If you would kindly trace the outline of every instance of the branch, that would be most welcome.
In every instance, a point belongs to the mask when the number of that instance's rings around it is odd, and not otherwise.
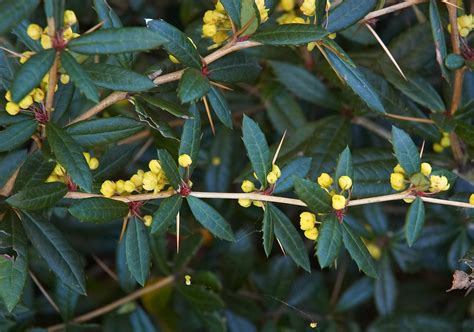
[[[427,2],[429,0],[408,0],[394,5],[371,12],[365,16],[363,20],[366,21],[385,15],[405,8],[418,4]]]
[[[415,122],[422,123],[433,124],[434,122],[432,119],[424,118],[411,117],[405,116],[401,116],[396,114],[388,113],[383,114],[387,117],[405,121]]]

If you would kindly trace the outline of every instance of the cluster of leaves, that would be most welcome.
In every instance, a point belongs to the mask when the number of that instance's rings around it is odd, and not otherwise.
[[[442,198],[467,202],[472,188],[472,157],[474,153],[474,74],[466,69],[461,99],[455,114],[449,112],[455,70],[469,63],[469,39],[463,39],[467,57],[454,67],[448,58],[446,9],[434,0],[381,19],[375,27],[406,76],[404,80],[365,25],[364,16],[384,5],[384,1],[345,0],[326,12],[326,1],[316,0],[315,24],[277,25],[278,1],[264,1],[271,18],[262,25],[254,0],[221,0],[239,35],[217,50],[208,50],[211,42],[201,36],[202,14],[213,5],[210,1],[181,0],[179,15],[183,28],[170,24],[178,14],[172,0],[157,11],[151,1],[126,1],[117,13],[105,0],[94,0],[94,6],[85,6],[79,1],[44,1],[44,10],[37,0],[0,0],[0,32],[3,36],[0,52],[0,188],[0,330],[11,331],[63,322],[67,330],[140,331],[176,330],[247,331],[305,330],[314,321],[324,330],[469,330],[472,326],[472,299],[445,292],[453,270],[463,268],[458,261],[472,245],[473,210],[424,203],[420,196],[409,205],[401,201],[349,207],[339,214],[332,208],[330,195],[314,181],[323,172],[354,179],[350,200],[393,193],[389,181],[393,166],[400,164],[409,176],[420,172],[421,161],[430,161],[434,173],[448,177],[451,188]],[[144,202],[130,202],[130,196],[106,198],[98,196],[101,182],[128,176],[152,159],[159,159],[172,190],[159,197],[147,196]],[[21,101],[52,70],[57,70],[70,76],[73,84],[59,84],[48,119],[39,119],[35,110],[11,116],[4,111],[6,90],[15,102]],[[63,46],[45,50],[26,34],[30,21],[61,24],[65,8],[75,8],[83,32],[101,22],[100,28],[72,40]],[[304,201],[306,208],[269,202],[244,210],[233,200],[220,200],[228,192],[239,192],[238,182],[253,175],[263,184],[258,195],[282,195]],[[296,227],[298,214],[308,209],[322,222],[317,242],[305,241]],[[119,295],[133,294],[127,303],[112,307],[103,318],[82,324],[73,317],[117,299]],[[433,154],[431,146],[441,140],[443,131],[451,133],[463,157],[455,159],[449,150]],[[282,172],[276,186],[269,186],[266,179],[276,156]],[[64,168],[70,182],[46,182],[58,162]],[[98,168],[91,171],[82,152],[91,151],[101,161]],[[13,55],[29,50],[36,53],[22,66]],[[175,161],[184,153],[194,161],[189,168],[179,167]],[[128,26],[150,15],[166,19],[146,19],[146,27],[123,27],[122,18]],[[306,44],[316,42],[320,52],[306,50]],[[154,216],[150,228],[142,221],[145,215]],[[137,294],[144,285],[159,285],[163,285]],[[95,108],[94,119],[86,114]],[[221,122],[214,127],[213,116]],[[41,293],[34,283],[42,283]],[[51,295],[47,302],[42,291]],[[170,54],[180,63],[168,60]],[[111,102],[98,102],[106,96]]]

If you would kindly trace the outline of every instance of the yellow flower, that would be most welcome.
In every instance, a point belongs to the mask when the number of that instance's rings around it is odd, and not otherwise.
[[[24,52],[23,52],[21,57],[19,61],[20,61],[21,64],[25,63],[34,53],[30,51],[26,51]]]
[[[73,25],[77,23],[77,18],[74,12],[75,11],[69,10],[65,10],[64,15],[64,24],[68,26],[69,26]]]
[[[399,191],[405,189],[406,185],[404,181],[404,177],[403,174],[399,173],[391,173],[390,178],[390,182],[393,189]]]
[[[213,157],[211,161],[212,165],[215,166],[219,166],[221,163],[221,158],[220,158],[216,156],[217,157]]]
[[[179,61],[174,55],[170,54],[169,53],[168,57],[170,61],[176,64],[177,64],[181,63]]]
[[[264,202],[255,200],[251,202],[253,203],[252,204],[257,207],[261,207],[259,208],[263,207],[263,203]]]
[[[136,190],[136,186],[135,185],[132,181],[128,180],[126,182],[125,180],[124,186],[124,190],[129,193],[130,193]]]
[[[217,11],[211,10],[207,10],[204,15],[203,18],[203,22],[206,24],[213,24],[217,23],[220,19],[222,15]]]
[[[52,48],[52,41],[49,35],[45,34],[42,34],[41,37],[41,42],[40,42],[43,49],[48,49]]]
[[[322,173],[317,179],[318,184],[323,188],[328,188],[332,185],[333,181],[332,177],[328,174],[326,173]]]
[[[445,137],[441,137],[443,138],[441,139],[439,144],[444,148],[448,147],[452,144],[451,143],[449,136],[443,136]]]
[[[268,12],[270,10],[265,7],[265,0],[255,0],[256,5],[259,11],[261,24],[262,23],[268,20]]]
[[[65,74],[61,74],[60,76],[60,80],[63,85],[65,85],[69,83],[70,79],[69,75]]]
[[[273,164],[272,167],[272,172],[276,174],[277,178],[280,178],[281,176],[281,171],[279,167],[275,164]]]
[[[53,170],[53,174],[54,174],[58,176],[64,176],[65,174],[65,169],[58,163],[57,163],[54,168]]]
[[[125,181],[120,179],[121,180],[116,181],[115,184],[116,186],[115,191],[119,194],[123,194],[125,191],[124,187]]]
[[[425,162],[424,161],[421,165],[421,173],[426,176],[429,176],[431,174],[432,168],[430,164]]]
[[[161,169],[161,165],[159,161],[155,159],[152,159],[148,164],[150,171],[156,174],[160,173],[162,168]]]
[[[304,232],[305,237],[309,239],[314,241],[317,240],[319,233],[317,228],[315,227],[314,227],[310,229],[305,231]]]
[[[185,275],[185,283],[187,286],[191,285],[191,276],[189,275]]]
[[[248,180],[244,180],[242,183],[241,188],[245,193],[248,193],[254,191],[255,188],[254,183]]]
[[[20,109],[28,109],[33,103],[33,98],[29,95],[25,97],[19,102]]]
[[[157,188],[158,183],[158,179],[156,175],[153,172],[149,171],[151,172],[146,172],[144,173],[142,183],[143,181],[143,188],[146,190],[150,191],[155,189],[156,186]]]
[[[12,101],[11,92],[12,91],[8,90],[5,95],[5,99],[8,101]]]
[[[305,230],[304,231],[314,228],[316,222],[316,218],[315,214],[308,212],[302,212],[300,215],[300,226],[301,230]]]
[[[31,39],[35,40],[39,40],[41,37],[42,33],[42,29],[39,25],[35,24],[30,24],[27,29],[27,34]]]
[[[397,164],[393,169],[394,173],[396,173],[405,174],[405,173],[404,169],[399,165],[401,164]]]
[[[145,215],[144,217],[143,215],[144,224],[148,227],[150,227],[152,223],[153,219],[154,218],[150,215]]]
[[[202,32],[203,36],[208,37],[213,37],[217,32],[217,28],[215,24],[210,24],[210,23],[208,24],[204,24],[202,28]]]
[[[100,191],[105,197],[111,197],[114,195],[116,187],[116,185],[113,181],[107,180],[102,183]]]
[[[92,170],[94,170],[98,168],[99,166],[99,160],[96,158],[91,158],[90,162],[89,163],[89,168]]]
[[[15,115],[19,113],[20,112],[20,108],[19,105],[13,102],[7,102],[6,106],[5,108],[7,113],[11,115]]]
[[[239,199],[238,202],[239,205],[245,208],[247,208],[251,206],[252,202],[251,200],[247,199]]]
[[[180,166],[185,168],[190,166],[192,164],[192,160],[190,156],[187,154],[181,154],[178,159],[178,162]]]
[[[346,200],[346,199],[344,196],[340,195],[336,195],[332,196],[332,207],[336,210],[340,210],[345,208]]]
[[[469,198],[469,203],[473,205],[474,205],[474,194],[471,194]]]
[[[293,0],[281,0],[280,3],[281,9],[288,12],[293,10],[295,5],[295,1]]]
[[[366,246],[370,254],[375,260],[379,260],[381,256],[381,250],[378,246],[374,244],[369,242],[370,243],[366,243]]]
[[[266,178],[268,183],[271,184],[275,184],[278,179],[277,174],[272,171],[273,172],[269,172]]]
[[[348,176],[341,176],[338,180],[339,187],[343,190],[347,190],[351,188],[352,186],[352,179]]]
[[[50,175],[49,175],[45,182],[47,183],[54,182],[58,182],[59,180],[59,179],[56,175],[52,174]]]
[[[409,204],[413,202],[415,200],[412,198],[404,198],[403,200],[404,202]]]
[[[332,33],[328,35],[328,38],[333,40],[334,39],[338,36],[337,35],[336,33]]]
[[[131,177],[130,181],[131,181],[136,185],[134,186],[138,187],[142,186],[143,182],[143,175],[140,176],[139,174],[135,174]]]
[[[433,146],[433,151],[437,153],[442,153],[444,149],[442,145],[438,143],[434,143]]]
[[[304,15],[309,16],[314,16],[316,7],[315,0],[304,0],[302,5],[300,6],[300,10],[302,11]]]
[[[317,326],[318,325],[317,322],[310,322],[309,326],[311,327],[309,328],[315,329]]]
[[[39,88],[35,88],[32,97],[33,95],[33,100],[38,103],[44,100],[45,95],[43,90]]]
[[[219,1],[218,1],[215,6],[216,10],[221,13],[225,13],[225,9],[221,2]]]
[[[430,186],[429,191],[433,193],[437,192],[446,191],[450,188],[450,183],[449,185],[448,180],[445,176],[441,176],[433,175],[431,176],[430,177]]]
[[[299,17],[296,17],[292,19],[291,22],[293,24],[305,24],[305,20],[303,18]]]

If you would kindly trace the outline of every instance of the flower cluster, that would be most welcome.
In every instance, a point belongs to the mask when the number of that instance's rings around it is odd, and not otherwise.
[[[63,166],[58,163],[57,162],[52,172],[46,180],[47,183],[54,182],[62,182],[69,185],[71,184],[71,181],[67,174],[67,173]],[[90,153],[86,152],[82,152],[86,160],[90,170],[94,170],[98,168],[99,166],[99,161],[96,157],[91,157]]]
[[[272,170],[267,174],[266,179],[270,186],[270,193],[272,192],[278,179],[281,177],[281,171],[279,167],[275,164],[272,165]],[[239,199],[238,202],[240,206],[247,208],[251,206],[252,204],[258,207],[263,207],[263,202],[259,201],[247,199]],[[246,193],[256,192],[256,188],[254,182],[247,180],[242,181],[241,189]],[[257,191],[262,192],[263,186]],[[259,180],[254,172],[254,178]]]
[[[116,194],[121,195],[128,195],[134,192],[141,192],[145,191],[150,192],[157,193],[163,190],[168,183],[168,181],[159,161],[154,159],[148,163],[149,171],[144,171],[140,169],[127,180],[121,180],[115,181],[107,180],[102,183],[100,191],[105,197],[111,197]]]
[[[418,192],[423,192],[428,191],[433,194],[449,190],[450,185],[446,176],[435,175],[431,175],[432,171],[432,167],[429,163],[423,162],[420,167],[420,172],[413,175],[409,178],[402,167],[398,163],[394,168],[390,176],[390,182],[393,189],[397,191],[403,191],[410,183],[410,188]],[[408,200],[409,203],[412,200]]]
[[[438,142],[433,144],[433,151],[437,153],[441,153],[443,152],[445,148],[449,147],[451,144],[450,138],[449,137],[449,133],[443,131],[441,140]]]
[[[322,173],[317,180],[318,184],[324,189],[331,195],[332,207],[336,210],[342,210],[345,208],[347,200],[346,196],[344,194],[346,191],[350,193],[350,189],[352,188],[352,179],[348,176],[344,175],[339,177],[338,181],[338,185],[340,189],[339,193],[336,192],[335,188],[332,187],[334,180],[330,175],[326,173]]]
[[[472,15],[464,15],[457,17],[457,25],[459,33],[461,37],[467,37],[470,32],[474,29],[474,15],[470,14]],[[451,32],[451,26],[449,23],[448,27],[448,31]]]
[[[316,220],[316,215],[312,213],[308,212],[302,212],[300,215],[300,229],[304,231],[304,233],[305,237],[311,240],[316,241],[318,237],[319,233],[317,227],[316,229],[316,224],[320,224],[321,223]]]
[[[53,42],[54,38],[51,38],[50,33],[49,35],[48,27],[42,28],[37,24],[30,24],[27,29],[27,33],[30,38],[34,40],[40,40],[40,43],[43,49],[49,49],[53,47]],[[66,10],[64,13],[64,27],[59,31],[59,35],[62,39],[61,43],[66,43],[70,40],[81,36],[77,33],[73,32],[71,27],[77,23],[77,19],[75,13],[71,10]]]
[[[229,34],[232,30],[231,20],[227,14],[224,7],[219,0],[215,5],[215,9],[206,11],[203,17],[202,35],[212,39],[215,44],[210,47],[213,48],[218,46],[221,44],[228,38]],[[255,0],[255,3],[259,11],[261,23],[265,22],[268,18],[268,10],[265,6],[265,0]]]
[[[469,203],[473,205],[474,205],[474,194],[471,194],[469,198]]]

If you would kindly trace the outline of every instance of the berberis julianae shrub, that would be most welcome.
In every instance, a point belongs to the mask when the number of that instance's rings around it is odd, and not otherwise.
[[[474,143],[473,2],[449,0],[204,0],[158,1],[0,0],[0,331],[307,331],[472,331],[474,326],[474,251],[471,247],[474,240]]]

